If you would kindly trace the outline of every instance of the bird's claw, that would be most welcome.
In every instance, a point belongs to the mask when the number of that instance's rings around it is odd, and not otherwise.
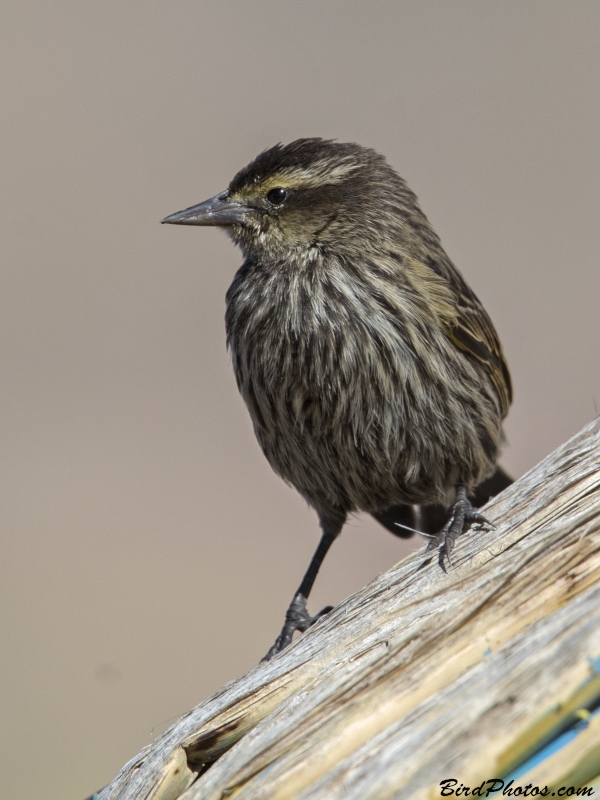
[[[438,534],[430,539],[427,548],[427,552],[439,547],[439,565],[446,572],[444,561],[448,560],[448,565],[452,567],[451,556],[456,538],[475,524],[484,525],[494,528],[495,526],[472,505],[468,498],[464,487],[460,487],[455,501],[451,508],[450,516],[447,523]]]
[[[314,616],[310,616],[306,608],[306,599],[301,593],[296,594],[287,610],[283,627],[275,642],[264,657],[261,659],[261,663],[269,661],[291,643],[294,631],[304,632],[322,617],[330,612],[334,606],[326,606]]]

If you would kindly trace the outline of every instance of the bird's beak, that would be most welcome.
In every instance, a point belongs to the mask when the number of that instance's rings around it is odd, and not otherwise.
[[[244,222],[246,215],[252,209],[240,203],[230,201],[227,196],[227,192],[222,192],[217,195],[199,204],[165,217],[161,222],[171,224],[210,226],[224,226]]]

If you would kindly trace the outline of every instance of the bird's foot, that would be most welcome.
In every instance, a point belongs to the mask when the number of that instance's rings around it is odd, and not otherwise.
[[[427,549],[429,551],[439,547],[439,565],[446,572],[444,561],[446,559],[451,567],[451,554],[456,538],[471,527],[472,523],[493,527],[496,527],[472,505],[467,496],[465,487],[459,487],[455,501],[451,507],[449,519],[446,524],[436,536],[430,537]]]
[[[295,631],[304,632],[323,616],[332,610],[333,606],[327,606],[312,618],[306,608],[306,599],[301,593],[297,593],[290,604],[286,613],[284,625],[280,633],[275,642],[265,656],[261,659],[261,663],[268,661],[288,646],[291,641]]]

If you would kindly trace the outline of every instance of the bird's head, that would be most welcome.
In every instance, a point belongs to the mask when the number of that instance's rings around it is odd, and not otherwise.
[[[314,138],[298,139],[286,146],[279,144],[263,152],[235,176],[226,190],[204,202],[167,217],[162,222],[174,224],[223,226],[245,253],[262,258],[284,259],[294,255],[306,256],[309,251],[369,249],[369,235],[380,241],[382,226],[396,219],[405,201],[411,206],[415,199],[404,183],[380,154],[358,145]]]

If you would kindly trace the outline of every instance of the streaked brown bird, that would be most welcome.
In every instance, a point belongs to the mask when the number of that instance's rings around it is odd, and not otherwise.
[[[367,511],[398,536],[408,536],[414,528],[431,534],[430,547],[439,547],[441,567],[450,556],[455,538],[473,523],[487,523],[475,508],[512,482],[496,464],[503,439],[501,424],[511,401],[511,381],[499,339],[486,311],[448,257],[411,190],[382,155],[356,144],[309,138],[267,149],[233,178],[227,190],[202,203],[165,218],[164,223],[223,226],[245,257],[227,294],[226,331],[238,386],[250,413],[258,441],[274,471],[301,493],[319,516],[323,536],[288,610],[282,631],[265,658],[270,658],[290,642],[295,630],[304,631],[328,609],[311,618],[305,606],[320,565],[351,512]]]

